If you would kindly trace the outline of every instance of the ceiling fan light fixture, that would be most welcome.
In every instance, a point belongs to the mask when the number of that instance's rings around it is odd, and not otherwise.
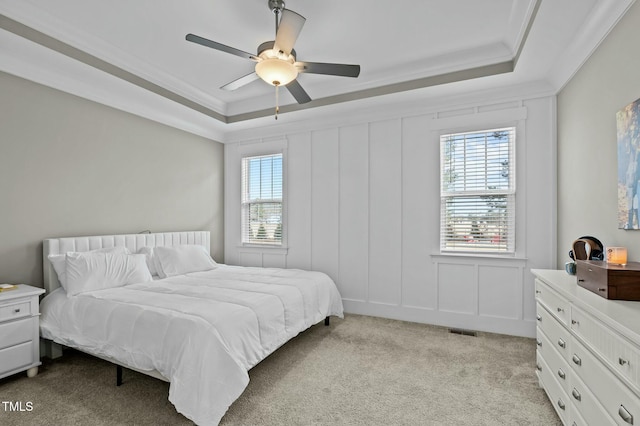
[[[298,74],[298,70],[291,61],[277,58],[266,58],[256,64],[255,71],[261,79],[270,84],[275,86],[280,85],[287,85],[296,78]]]

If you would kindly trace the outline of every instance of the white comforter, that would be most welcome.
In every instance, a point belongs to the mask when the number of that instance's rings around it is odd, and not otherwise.
[[[62,289],[54,291],[41,302],[41,334],[44,338],[100,356],[105,356],[140,370],[156,370],[170,381],[169,399],[179,412],[200,425],[218,424],[227,409],[241,394],[249,382],[248,370],[294,336],[330,315],[343,316],[342,300],[333,281],[323,273],[295,270],[250,268],[219,265],[216,269],[112,289],[93,291],[68,298]]]

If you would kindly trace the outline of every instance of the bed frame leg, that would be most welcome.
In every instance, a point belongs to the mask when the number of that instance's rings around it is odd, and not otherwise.
[[[122,366],[118,365],[116,365],[117,370],[116,371],[116,386],[121,386],[122,384],[122,375],[123,371]]]
[[[331,317],[327,316],[324,321],[324,325],[327,326],[331,325],[330,324],[330,318]]]

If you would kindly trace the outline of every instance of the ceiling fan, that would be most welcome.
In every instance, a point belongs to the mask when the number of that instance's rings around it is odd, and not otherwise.
[[[284,0],[268,0],[268,7],[275,14],[276,40],[264,42],[258,46],[256,55],[192,34],[187,34],[185,40],[257,62],[254,71],[221,87],[225,90],[235,90],[259,78],[276,87],[276,120],[278,112],[278,86],[285,86],[300,105],[312,100],[296,79],[299,73],[306,73],[353,77],[358,77],[360,70],[360,65],[355,65],[296,61],[296,52],[293,47],[306,19],[297,13],[285,8]]]

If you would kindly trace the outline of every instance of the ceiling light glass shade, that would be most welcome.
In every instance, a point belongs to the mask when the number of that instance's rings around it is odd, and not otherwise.
[[[261,79],[270,84],[275,86],[278,85],[286,85],[295,79],[298,74],[298,70],[290,61],[276,58],[266,58],[256,64],[255,71]]]

